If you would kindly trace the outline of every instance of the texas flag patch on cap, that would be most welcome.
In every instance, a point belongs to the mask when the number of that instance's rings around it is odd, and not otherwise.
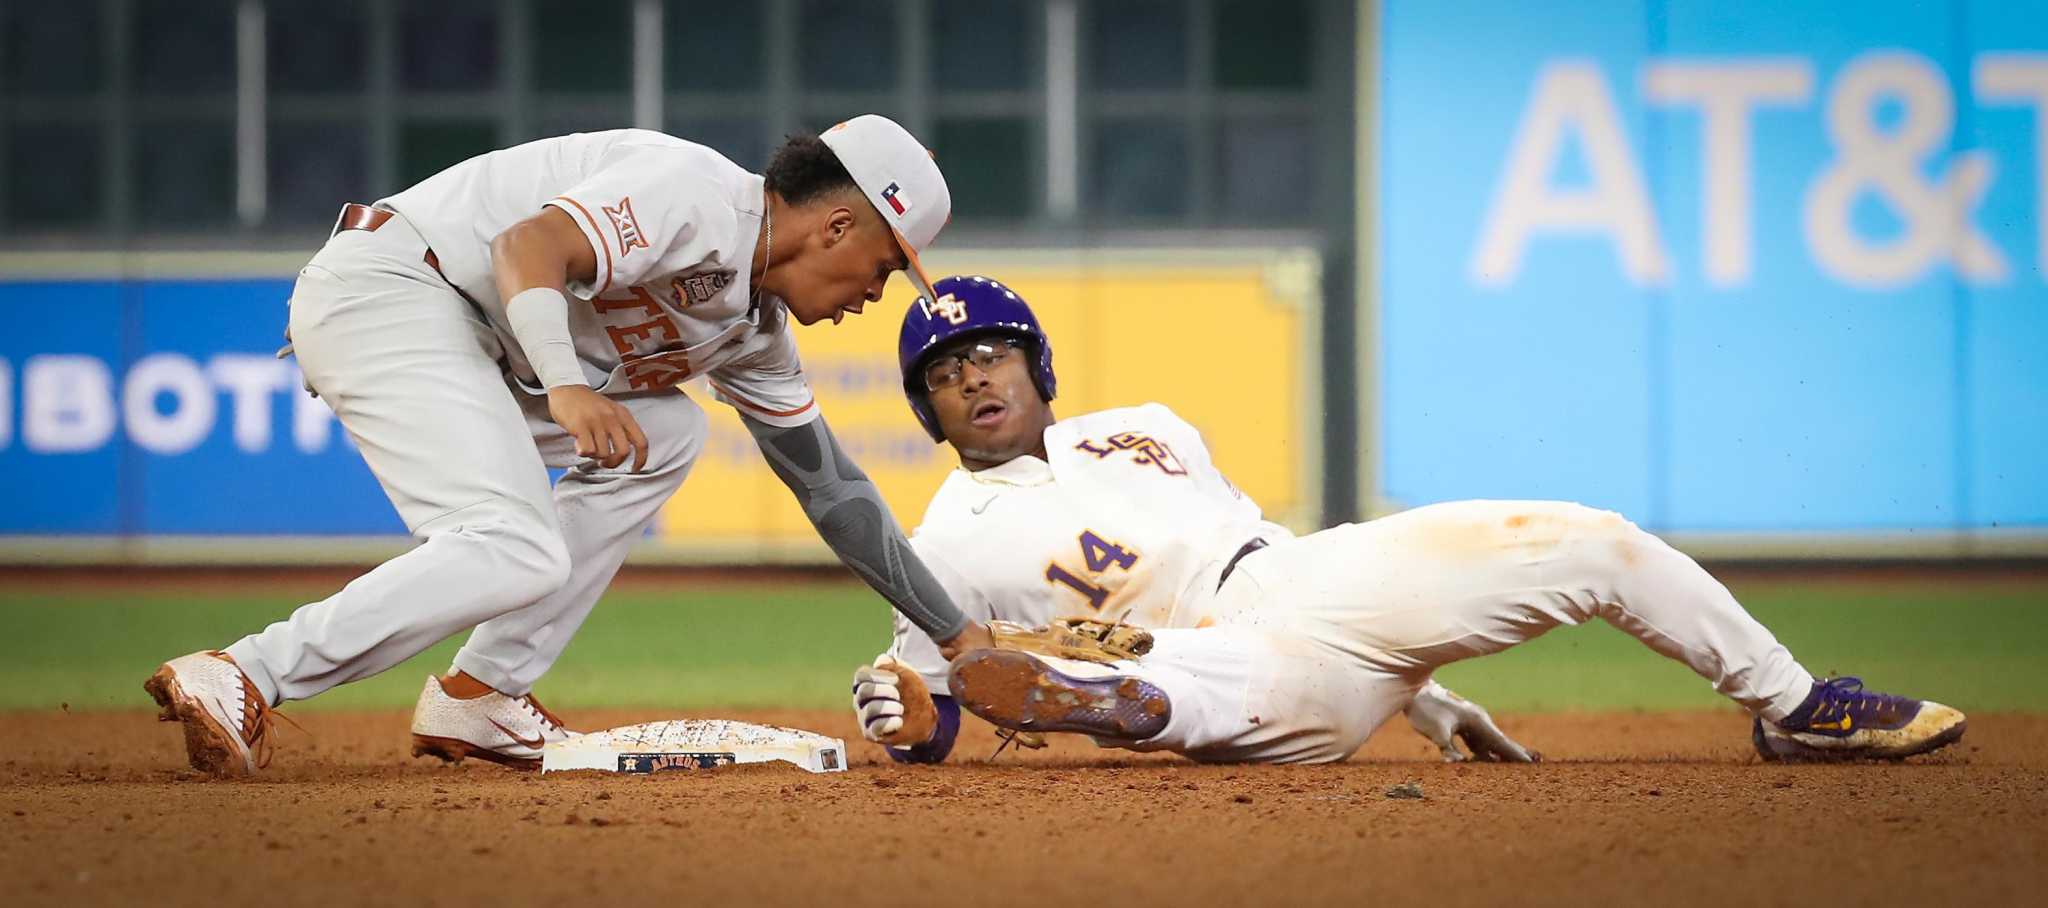
[[[880,194],[883,199],[893,210],[898,215],[903,215],[910,209],[911,205],[908,199],[902,196],[899,185],[892,181]]]

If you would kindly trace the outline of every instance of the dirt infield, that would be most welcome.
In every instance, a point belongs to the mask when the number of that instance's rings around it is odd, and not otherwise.
[[[819,729],[849,739],[855,764],[848,773],[816,776],[776,766],[636,777],[524,774],[474,762],[451,768],[406,756],[405,715],[311,713],[285,729],[272,770],[255,782],[210,782],[183,772],[179,735],[144,713],[0,713],[8,749],[0,770],[0,876],[10,904],[582,904],[596,896],[665,905],[1137,904],[1191,906],[1261,903],[1514,904],[2023,904],[2048,885],[2048,716],[1979,716],[1958,748],[1907,765],[1785,766],[1759,764],[1747,749],[1745,720],[1735,712],[1505,717],[1509,732],[1552,755],[1544,766],[1446,766],[1398,719],[1349,764],[1321,767],[1198,766],[1175,758],[1102,751],[1076,739],[987,764],[995,739],[979,722],[962,737],[970,762],[940,767],[892,767],[842,713],[765,713],[732,716]],[[586,728],[669,717],[622,711],[569,717]],[[1423,800],[1388,799],[1390,786],[1419,781]]]

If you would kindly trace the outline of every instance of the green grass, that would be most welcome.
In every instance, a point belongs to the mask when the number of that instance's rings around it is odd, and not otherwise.
[[[885,649],[890,639],[887,607],[862,587],[837,583],[663,591],[635,589],[612,593],[599,606],[538,691],[551,706],[818,707],[843,705],[852,669]],[[0,591],[0,689],[0,709],[49,708],[67,702],[72,709],[148,708],[141,684],[163,659],[200,649],[221,647],[286,615],[303,600],[324,595],[321,589],[232,593],[97,594]],[[323,709],[411,706],[424,675],[446,670],[460,637],[375,677],[341,687],[292,708]]]
[[[851,670],[888,645],[887,608],[855,584],[760,585],[667,591],[633,588],[607,596],[540,690],[551,704],[566,707],[841,707]],[[1748,606],[1811,670],[1862,675],[1875,688],[1939,699],[1967,710],[2048,710],[2048,583],[1916,581],[1893,584],[1749,581],[1735,587]],[[163,658],[230,642],[325,591],[297,587],[220,592],[104,593],[0,589],[0,709],[111,709],[148,707],[140,683]],[[1445,683],[1493,709],[1507,711],[1710,708],[1724,703],[1702,680],[1603,624],[1559,630],[1509,652],[1448,667],[1438,675]],[[423,675],[445,669],[456,644],[451,640],[381,676],[337,689],[294,709],[409,707]]]

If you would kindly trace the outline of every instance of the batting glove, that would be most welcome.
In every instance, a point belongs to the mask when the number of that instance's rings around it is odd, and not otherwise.
[[[1540,753],[1528,750],[1504,734],[1484,708],[1459,696],[1431,679],[1418,691],[1405,711],[1413,727],[1439,747],[1445,762],[1461,762],[1469,759],[1494,762],[1538,762],[1541,758]],[[1470,751],[1469,756],[1458,748],[1460,739]]]
[[[864,736],[867,740],[893,747],[909,747],[929,742],[938,726],[937,708],[922,677],[885,653],[878,657],[873,664],[856,669],[853,685],[853,705]]]

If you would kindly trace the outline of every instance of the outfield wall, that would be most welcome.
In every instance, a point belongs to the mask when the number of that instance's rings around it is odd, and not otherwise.
[[[1651,528],[1727,552],[1807,550],[1923,554],[2048,552],[2048,128],[2048,6],[2039,3],[1750,0],[1710,3],[1601,0],[1565,5],[1486,0],[1459,4],[1392,0],[1380,5],[1361,76],[1370,184],[1360,207],[1365,303],[1377,310],[1361,348],[1378,362],[1360,419],[1379,439],[1362,462],[1377,510],[1472,496],[1569,498],[1619,510]]]
[[[276,358],[297,256],[0,256],[0,425],[0,471],[10,478],[0,521],[0,560],[20,562],[359,561],[379,558],[404,546],[404,529],[326,405],[302,392],[294,364]],[[1294,248],[934,255],[929,265],[940,272],[996,274],[1032,301],[1053,338],[1064,414],[1149,401],[1165,401],[1203,430],[1221,466],[1275,518],[1303,530],[1315,527],[1320,499],[1320,388],[1315,378],[1321,287],[1317,257]],[[896,280],[885,300],[842,325],[796,328],[819,403],[853,456],[874,477],[905,524],[913,525],[954,459],[921,431],[904,402],[894,351],[901,313],[912,297],[906,283]],[[726,563],[798,563],[829,559],[787,490],[770,474],[737,418],[694,383],[683,387],[712,413],[712,435],[685,489],[666,508],[640,560]],[[89,280],[77,275],[125,273],[124,280]]]

